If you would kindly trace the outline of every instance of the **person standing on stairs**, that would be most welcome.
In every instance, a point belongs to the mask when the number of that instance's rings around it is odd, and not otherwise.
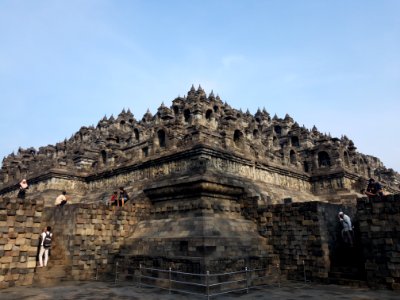
[[[349,216],[345,214],[342,211],[338,213],[339,219],[340,223],[341,221],[342,227],[342,237],[345,242],[349,244],[350,244],[351,247],[353,247],[353,228],[351,220]]]
[[[52,235],[50,226],[47,226],[46,231],[41,233],[41,242],[39,254],[39,267],[46,267],[48,262],[49,252],[49,251],[51,247]],[[44,257],[44,264],[43,261],[43,255]]]
[[[46,232],[47,231],[47,227],[43,227],[42,232],[39,237],[39,241],[37,247],[36,261],[39,261],[39,255],[41,247],[42,241],[42,234]]]

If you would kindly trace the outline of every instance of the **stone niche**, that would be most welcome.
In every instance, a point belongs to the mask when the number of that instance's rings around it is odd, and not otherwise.
[[[149,187],[143,191],[151,200],[153,207],[149,216],[139,221],[134,232],[125,242],[125,246],[121,248],[120,256],[125,261],[122,265],[127,266],[131,270],[138,269],[140,263],[148,267],[154,267],[164,269],[171,267],[176,270],[199,273],[228,271],[242,269],[248,266],[267,267],[273,259],[265,238],[259,234],[256,222],[245,217],[243,213],[243,207],[246,202],[246,195],[243,187],[233,184],[226,178],[220,178],[204,174],[161,181]]]

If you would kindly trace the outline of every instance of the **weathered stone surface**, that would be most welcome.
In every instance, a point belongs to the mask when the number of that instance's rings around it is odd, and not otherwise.
[[[390,192],[398,192],[399,174],[385,168],[378,159],[356,152],[353,142],[346,137],[338,139],[299,126],[287,115],[283,120],[260,111],[253,115],[233,109],[217,97],[207,97],[202,89],[192,89],[185,98],[176,98],[170,108],[161,106],[154,118],[149,112],[138,122],[131,113],[123,111],[117,118],[103,118],[96,127],[83,127],[70,139],[56,145],[21,151],[4,159],[0,175],[0,286],[28,285],[35,280],[68,279],[83,280],[92,279],[96,271],[111,273],[119,261],[121,276],[131,277],[140,264],[159,268],[184,270],[190,272],[214,272],[233,271],[246,267],[279,267],[283,277],[302,280],[304,275],[314,280],[328,281],[336,267],[343,267],[339,258],[345,250],[358,260],[351,267],[361,270],[371,284],[395,288],[399,282],[399,241],[395,233],[400,231],[398,195],[358,202],[358,213],[354,209],[356,197],[370,174],[378,175]],[[337,212],[344,209],[359,222],[361,242],[356,250],[346,249],[340,242]],[[48,275],[35,268],[39,235],[46,224],[53,226],[54,238]],[[104,204],[118,186],[125,186],[131,199],[124,208],[109,207]],[[27,177],[30,187],[24,200],[16,199],[19,177]],[[53,207],[54,199],[63,190],[67,190],[71,200],[65,207]],[[363,248],[368,253],[366,261],[359,262],[357,250]]]
[[[202,89],[195,90],[191,89],[186,97],[173,99],[171,107],[161,106],[153,117],[149,112],[140,121],[136,120],[130,111],[124,111],[115,118],[104,118],[94,127],[83,127],[67,141],[39,148],[19,149],[18,153],[5,157],[0,173],[0,195],[15,196],[21,176],[27,178],[31,186],[27,193],[34,195],[40,192],[40,196],[30,200],[30,204],[37,205],[35,216],[41,209],[39,203],[43,202],[50,207],[59,192],[66,189],[71,196],[71,202],[96,202],[108,198],[112,190],[120,186],[125,186],[133,199],[138,201],[143,198],[143,190],[148,183],[155,182],[165,176],[172,175],[177,179],[186,177],[185,173],[199,174],[209,170],[216,170],[223,175],[230,174],[247,180],[251,183],[247,188],[252,196],[257,197],[260,205],[264,203],[282,203],[284,199],[299,201],[317,200],[337,202],[354,202],[361,189],[365,187],[365,179],[374,174],[384,181],[387,192],[399,191],[400,176],[391,169],[386,169],[377,158],[358,153],[352,141],[346,137],[333,138],[318,131],[315,127],[311,130],[301,127],[288,115],[281,119],[277,117],[272,118],[265,110],[252,115],[232,108],[217,97],[207,96]],[[8,204],[10,214],[18,214],[19,207],[28,201],[13,203],[12,199]],[[33,216],[31,212],[24,216]]]
[[[392,201],[394,197],[385,197],[376,202],[365,201],[367,199],[360,199],[357,206],[358,210],[358,215],[360,219],[365,220],[360,227],[363,246],[364,244],[364,255],[366,260],[365,267],[367,271],[371,270],[372,272],[367,272],[367,279],[371,286],[385,286],[389,288],[397,289],[400,279],[400,248],[397,246],[400,245],[400,237],[398,234],[398,229],[400,222],[400,213],[399,215],[400,202]]]

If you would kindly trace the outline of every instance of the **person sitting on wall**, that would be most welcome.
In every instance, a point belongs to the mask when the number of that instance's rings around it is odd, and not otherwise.
[[[64,206],[67,202],[66,191],[63,191],[62,194],[61,194],[56,198],[55,203],[56,206]]]
[[[368,181],[368,185],[366,190],[365,193],[368,197],[383,196],[383,192],[381,184],[373,179],[374,178],[370,178]]]
[[[109,205],[112,206],[116,206],[118,201],[117,202],[118,192],[116,191],[114,191],[109,201]]]
[[[117,202],[117,206],[124,206],[124,205],[129,199],[127,192],[125,191],[123,187],[120,187],[118,193],[118,198],[117,196],[118,201]]]
[[[17,198],[21,199],[25,199],[26,191],[29,187],[29,186],[26,179],[23,179],[19,184],[19,191],[17,197]]]
[[[338,217],[339,215],[339,220],[341,223],[343,228],[341,232],[342,237],[344,241],[350,244],[350,246],[353,246],[353,230],[352,223],[350,217],[342,212],[339,212]]]

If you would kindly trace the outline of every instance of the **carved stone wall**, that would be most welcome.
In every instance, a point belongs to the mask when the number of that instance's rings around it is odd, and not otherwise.
[[[196,147],[167,156],[129,166],[106,173],[89,176],[85,178],[66,174],[60,174],[56,172],[49,174],[50,179],[35,182],[31,182],[31,186],[27,193],[34,195],[41,195],[45,200],[45,206],[52,206],[56,197],[61,191],[67,190],[71,203],[76,203],[80,202],[89,203],[103,201],[107,201],[114,190],[121,186],[125,187],[133,201],[140,202],[146,201],[143,191],[148,185],[170,176],[175,177],[193,175],[207,171],[213,172],[219,176],[232,176],[243,182],[247,182],[247,189],[251,190],[261,198],[268,198],[268,202],[279,203],[289,197],[296,201],[313,200],[319,199],[310,191],[312,187],[307,177],[290,171],[277,169],[267,165],[256,164],[250,160],[203,146]],[[10,190],[5,196],[16,196],[16,190]]]
[[[345,136],[338,138],[333,138],[318,131],[315,126],[310,130],[300,126],[288,114],[282,119],[275,116],[271,118],[268,112],[259,110],[254,115],[233,108],[212,93],[207,96],[203,89],[192,87],[186,96],[173,99],[171,108],[161,104],[154,116],[148,111],[140,120],[136,120],[131,112],[123,110],[117,117],[104,118],[98,122],[97,126],[83,127],[69,139],[54,145],[38,148],[19,149],[18,153],[9,155],[3,161],[0,173],[0,195],[10,196],[18,187],[18,183],[23,177],[27,178],[33,189],[39,191],[64,188],[75,195],[75,199],[85,201],[92,191],[90,187],[102,187],[103,179],[119,176],[114,182],[118,184],[143,180],[154,180],[171,172],[181,173],[186,168],[185,159],[180,156],[178,163],[172,157],[198,146],[218,152],[219,155],[210,154],[209,165],[222,172],[226,172],[274,186],[274,192],[269,191],[272,203],[279,203],[282,198],[292,197],[294,201],[302,200],[303,196],[296,196],[297,192],[312,194],[307,198],[331,201],[328,195],[349,194],[355,198],[360,191],[358,181],[373,176],[383,183],[388,192],[399,192],[400,175],[393,170],[385,168],[378,158],[358,153],[353,142]],[[52,179],[68,179],[71,185],[58,186]],[[144,173],[128,174],[135,170],[135,166]],[[120,177],[133,175],[129,180]],[[161,162],[165,157],[170,157],[167,162]]]

